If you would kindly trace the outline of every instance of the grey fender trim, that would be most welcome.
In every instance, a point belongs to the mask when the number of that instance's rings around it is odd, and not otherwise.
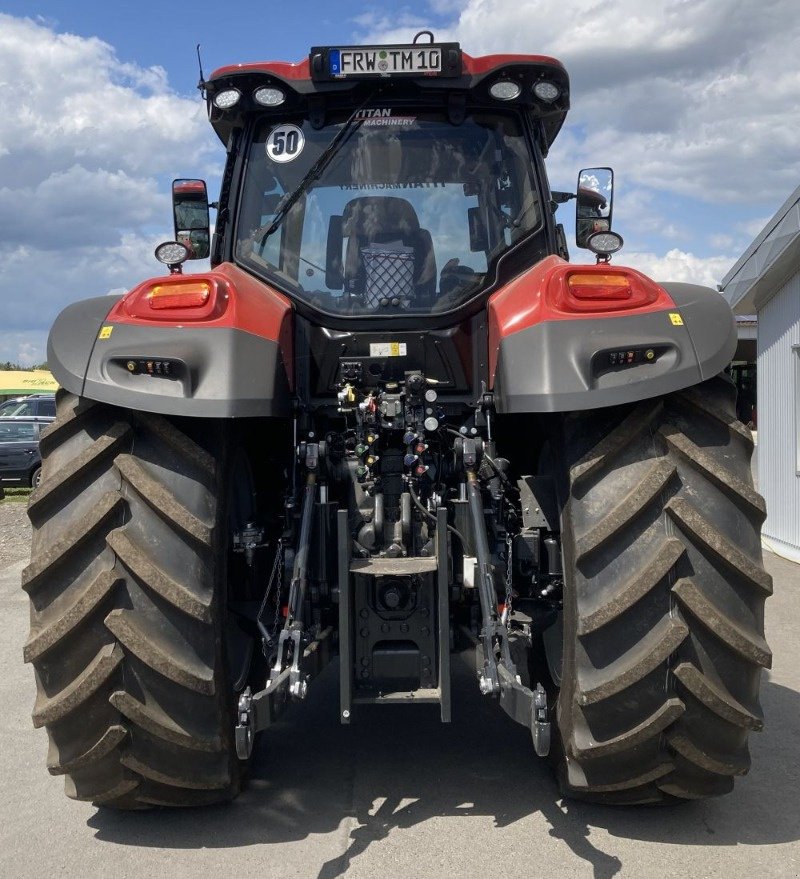
[[[47,348],[47,361],[49,369],[61,387],[77,395],[83,394],[84,379],[97,337],[106,317],[122,296],[101,296],[80,301],[66,307],[57,317],[48,337]]]
[[[233,328],[211,327],[156,327],[108,322],[113,329],[107,339],[98,338],[108,312],[116,300],[103,297],[69,306],[57,319],[48,342],[48,356],[52,356],[53,374],[62,386],[73,392],[97,401],[141,411],[182,416],[216,418],[289,416],[292,411],[291,395],[280,349],[276,342]],[[172,375],[167,377],[127,371],[127,360],[140,361],[170,361]]]
[[[735,320],[727,302],[714,290],[689,284],[663,284],[676,303],[676,308],[642,315],[626,315],[606,318],[546,321],[504,338],[500,344],[493,388],[498,413],[542,413],[594,409],[656,397],[697,384],[721,372],[729,364],[737,343]],[[603,351],[644,347],[663,348],[663,352],[654,363],[641,363],[619,369],[602,369],[608,361]],[[674,326],[669,315],[675,311],[680,315],[684,325]]]
[[[738,339],[735,317],[728,303],[720,293],[700,285],[672,282],[659,283],[671,296],[683,317],[694,347],[703,380],[711,378],[727,367],[735,353]]]

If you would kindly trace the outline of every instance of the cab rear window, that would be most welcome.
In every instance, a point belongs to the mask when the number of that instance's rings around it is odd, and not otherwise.
[[[459,125],[452,125],[441,113],[404,108],[378,107],[364,110],[329,161],[271,234],[267,234],[285,196],[291,193],[343,125],[343,119],[316,131],[306,119],[263,123],[251,144],[237,228],[237,259],[290,294],[324,312],[352,315],[426,314],[448,312],[474,296],[483,285],[491,264],[503,253],[543,224],[527,141],[517,115],[474,111]]]

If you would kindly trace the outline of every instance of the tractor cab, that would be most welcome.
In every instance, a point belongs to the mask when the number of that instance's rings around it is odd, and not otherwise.
[[[382,319],[450,313],[476,300],[497,282],[500,265],[511,254],[517,272],[559,251],[542,160],[562,123],[568,107],[568,76],[559,62],[547,57],[505,55],[471,58],[455,44],[416,43],[404,46],[312,48],[308,59],[298,64],[270,63],[242,65],[217,70],[205,85],[211,123],[230,151],[211,262],[231,261],[290,297],[300,309],[324,315]]]

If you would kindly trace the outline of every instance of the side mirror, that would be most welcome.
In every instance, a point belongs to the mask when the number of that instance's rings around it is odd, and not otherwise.
[[[611,229],[613,198],[613,169],[605,167],[584,169],[579,172],[576,202],[576,245],[581,248],[587,248],[589,236],[597,232],[605,232]]]
[[[172,182],[172,194],[175,240],[185,246],[189,254],[187,259],[203,259],[209,257],[210,243],[210,230],[209,207],[206,184],[203,180],[187,179],[177,179]]]

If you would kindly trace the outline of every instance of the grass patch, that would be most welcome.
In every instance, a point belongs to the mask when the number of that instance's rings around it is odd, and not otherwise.
[[[31,490],[30,488],[24,487],[4,487],[3,488],[5,495],[5,499],[0,499],[0,503],[8,502],[27,503]]]

